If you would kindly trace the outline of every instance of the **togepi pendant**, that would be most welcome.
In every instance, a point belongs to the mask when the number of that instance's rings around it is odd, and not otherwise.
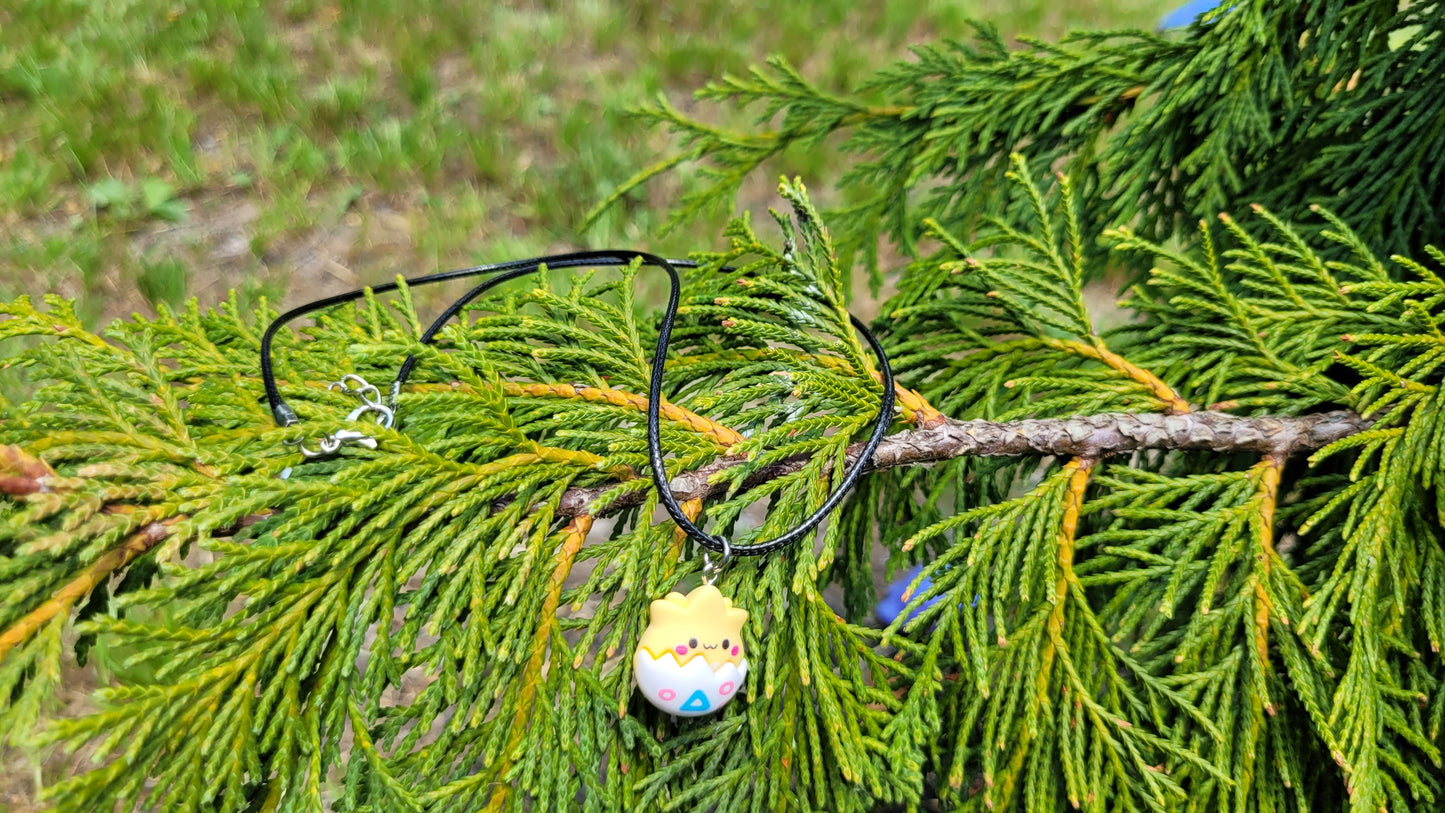
[[[735,607],[716,587],[705,583],[686,595],[674,592],[650,604],[650,623],[640,639],[634,658],[634,671],[638,686],[645,698],[656,707],[676,716],[698,716],[716,711],[729,702],[740,690],[749,669],[740,630],[748,615],[747,611]]]

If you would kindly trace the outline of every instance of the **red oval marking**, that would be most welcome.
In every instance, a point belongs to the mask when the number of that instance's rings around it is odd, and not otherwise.
[[[688,647],[681,645],[675,647],[675,652],[679,655],[686,655],[688,651]]]
[[[659,699],[666,701],[671,701],[676,697],[676,693],[673,689],[666,688],[659,690],[658,695]]]
[[[736,656],[739,654],[740,648],[737,646],[733,646],[731,650],[731,655]]]
[[[722,696],[729,696],[734,690],[734,686],[733,682],[729,681],[723,683],[719,688],[719,694]]]

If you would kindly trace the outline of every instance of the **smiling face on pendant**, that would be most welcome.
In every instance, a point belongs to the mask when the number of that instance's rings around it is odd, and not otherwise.
[[[735,607],[713,586],[703,585],[685,596],[675,592],[651,604],[649,625],[641,638],[633,661],[639,687],[647,699],[659,708],[679,716],[695,716],[719,709],[733,697],[746,675],[748,667],[740,630],[748,616],[747,612]]]

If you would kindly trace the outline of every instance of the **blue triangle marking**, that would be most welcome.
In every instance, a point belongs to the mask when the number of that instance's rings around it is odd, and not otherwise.
[[[694,691],[684,704],[678,709],[681,711],[705,711],[709,709],[710,705],[706,695],[701,689]]]

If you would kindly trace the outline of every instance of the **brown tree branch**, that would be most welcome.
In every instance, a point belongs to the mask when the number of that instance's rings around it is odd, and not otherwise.
[[[57,473],[44,461],[31,455],[16,445],[0,444],[0,493],[15,497],[21,497],[35,493],[53,491]]]
[[[1117,413],[1059,419],[1026,420],[1006,423],[948,420],[937,427],[907,431],[886,437],[875,451],[870,470],[935,462],[966,456],[1058,455],[1095,460],[1107,455],[1145,450],[1207,450],[1219,452],[1245,452],[1282,457],[1317,449],[1368,428],[1372,422],[1352,412],[1340,411],[1298,417],[1240,417],[1219,412],[1204,411],[1175,415]],[[725,458],[674,477],[670,485],[678,501],[706,498],[726,491],[728,483],[711,479],[724,470],[747,462],[740,458]],[[646,492],[629,492],[603,506],[592,506],[612,485],[570,489],[563,495],[558,516],[603,515],[643,503]],[[745,480],[743,489],[802,470],[808,458],[799,456],[760,469]],[[849,450],[850,460],[862,451],[860,443]]]
[[[1346,410],[1291,418],[1245,418],[1218,412],[1198,412],[1176,415],[1114,413],[1063,419],[1042,419],[1002,423],[945,419],[935,426],[904,431],[883,439],[870,464],[872,470],[937,462],[965,456],[1058,455],[1093,461],[1107,455],[1143,450],[1203,450],[1258,453],[1279,461],[1297,453],[1315,450],[1368,428],[1372,422]],[[105,555],[12,626],[0,632],[0,659],[56,615],[69,610],[100,583],[169,536],[170,525],[184,518],[179,516],[148,524]],[[571,488],[562,497],[557,516],[574,519],[568,542],[579,544],[593,518],[643,503],[646,491],[631,491],[603,506],[594,504],[617,483],[589,488]],[[45,464],[14,447],[0,446],[0,492],[21,496],[47,489],[55,473]],[[679,502],[693,501],[687,506],[690,517],[700,509],[702,500],[726,491],[728,482],[711,478],[727,469],[747,462],[743,458],[725,457],[674,478],[670,486]],[[799,455],[754,471],[743,483],[743,490],[801,470],[809,459]],[[246,517],[231,528],[214,532],[226,537],[270,514],[265,512]],[[861,443],[849,448],[850,461],[861,455]]]

